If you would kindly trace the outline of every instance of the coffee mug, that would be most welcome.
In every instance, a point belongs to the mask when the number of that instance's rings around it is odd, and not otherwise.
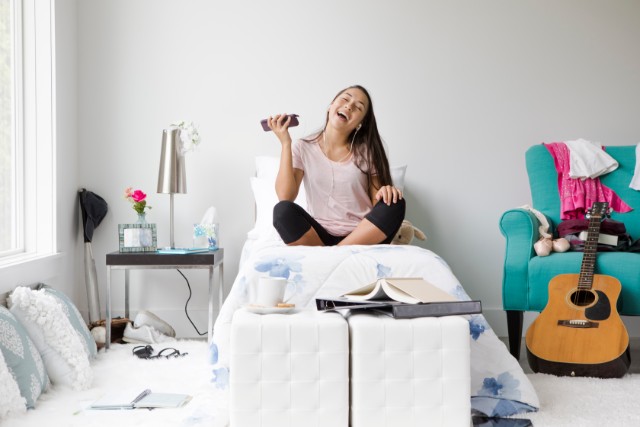
[[[256,300],[254,304],[265,307],[275,307],[279,304],[285,302],[284,297],[287,285],[287,281],[285,278],[277,277],[259,277],[258,284],[256,291]]]

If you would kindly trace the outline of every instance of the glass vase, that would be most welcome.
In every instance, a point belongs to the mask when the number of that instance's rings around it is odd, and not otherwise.
[[[147,224],[146,219],[146,213],[142,212],[144,213],[138,213],[138,218],[136,222],[138,224]]]

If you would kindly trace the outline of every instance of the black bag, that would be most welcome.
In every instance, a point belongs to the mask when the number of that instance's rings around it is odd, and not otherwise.
[[[601,238],[597,246],[597,251],[628,251],[631,245],[631,238],[627,232],[623,222],[618,221],[607,218],[601,222],[600,231]],[[584,240],[580,238],[580,234],[588,230],[588,219],[572,219],[563,221],[558,225],[557,230],[560,237],[564,237],[568,240],[573,251],[584,251]],[[617,241],[615,244],[608,244],[601,241],[605,237],[601,235],[606,235],[615,236]]]

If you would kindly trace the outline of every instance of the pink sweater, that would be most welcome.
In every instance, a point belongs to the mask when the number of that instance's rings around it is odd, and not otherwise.
[[[569,177],[570,169],[570,152],[567,146],[562,142],[544,144],[551,154],[554,159],[555,166],[558,173],[558,187],[560,195],[561,211],[561,220],[576,219],[580,219],[585,217],[585,212],[592,207],[593,202],[608,202],[611,209],[621,213],[633,210],[610,189],[602,184],[599,178],[575,179]]]

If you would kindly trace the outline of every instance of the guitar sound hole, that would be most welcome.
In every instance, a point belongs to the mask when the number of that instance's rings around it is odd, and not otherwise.
[[[595,300],[595,295],[590,291],[581,290],[574,292],[571,296],[571,301],[574,305],[579,306],[587,306],[592,304]]]

